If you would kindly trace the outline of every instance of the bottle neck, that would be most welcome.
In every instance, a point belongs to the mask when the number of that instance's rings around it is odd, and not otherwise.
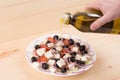
[[[69,13],[65,13],[63,17],[61,19],[61,23],[68,24],[66,25],[70,24],[71,20],[71,14]]]

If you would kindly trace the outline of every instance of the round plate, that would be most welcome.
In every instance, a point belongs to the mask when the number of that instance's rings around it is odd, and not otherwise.
[[[33,41],[29,44],[26,50],[25,56],[27,60],[28,63],[35,69],[46,74],[48,74],[56,76],[68,76],[77,75],[82,73],[86,71],[91,68],[96,60],[96,54],[92,47],[91,47],[89,43],[86,42],[86,41],[79,37],[74,35],[64,34],[48,34],[50,35],[46,35],[39,37]],[[86,65],[78,70],[77,72],[70,72],[66,74],[60,73],[54,73],[40,69],[40,68],[33,66],[32,62],[31,61],[31,57],[33,56],[34,46],[37,44],[39,44],[43,42],[49,37],[53,37],[55,35],[62,35],[64,37],[69,37],[74,39],[82,43],[83,44],[88,45],[85,47],[89,47],[88,50],[90,54],[91,52],[90,56],[92,57],[92,61],[87,65]]]

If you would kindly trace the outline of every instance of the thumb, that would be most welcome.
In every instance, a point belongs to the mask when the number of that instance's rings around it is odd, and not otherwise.
[[[90,28],[91,30],[95,30],[99,28],[105,24],[113,20],[114,18],[115,17],[111,14],[109,13],[107,14],[106,14],[95,21],[91,24]]]

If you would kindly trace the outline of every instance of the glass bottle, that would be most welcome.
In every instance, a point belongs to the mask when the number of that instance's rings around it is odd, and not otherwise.
[[[65,13],[63,18],[61,18],[61,23],[63,23],[69,25],[69,24],[72,25],[77,29],[84,32],[90,32],[103,33],[107,33],[120,34],[120,18],[115,20],[108,23],[107,23],[98,29],[94,31],[93,32],[90,28],[90,26],[92,23],[103,15],[100,11],[93,9],[89,9],[84,12],[78,12],[74,14],[69,13]]]

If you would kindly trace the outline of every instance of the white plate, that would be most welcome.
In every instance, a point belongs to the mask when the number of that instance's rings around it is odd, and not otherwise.
[[[86,42],[86,41],[79,37],[74,35],[64,34],[48,34],[50,35],[45,35],[40,37],[36,39],[30,43],[26,50],[25,56],[29,64],[35,69],[46,74],[48,74],[56,76],[68,76],[77,75],[82,73],[86,71],[91,68],[96,60],[96,54],[92,47],[89,45],[90,44]],[[33,66],[31,60],[31,58],[33,55],[34,46],[37,44],[39,44],[43,42],[48,38],[46,37],[53,37],[55,35],[63,35],[65,37],[69,37],[74,39],[78,41],[84,43],[82,44],[87,44],[87,47],[89,47],[89,51],[92,53],[91,56],[93,60],[90,64],[86,65],[83,67],[78,70],[80,71],[75,72],[71,72],[66,74],[60,73],[52,73],[48,71],[44,71],[38,68]]]

